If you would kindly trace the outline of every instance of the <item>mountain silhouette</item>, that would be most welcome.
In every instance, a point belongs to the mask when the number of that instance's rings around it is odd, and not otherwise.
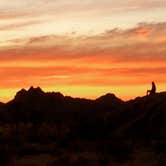
[[[109,93],[107,94],[102,96],[98,98],[94,101],[96,109],[100,111],[102,110],[105,111],[103,110],[107,111],[105,110],[109,111],[116,108],[117,107],[118,107],[123,104],[125,103],[120,99],[118,98],[113,94]]]
[[[43,111],[50,110],[60,112],[79,111],[98,110],[113,109],[120,104],[124,102],[121,100],[114,95],[112,94],[108,94],[101,97],[95,100],[92,100],[80,98],[73,98],[69,96],[65,96],[62,94],[58,92],[49,92],[45,93],[40,87],[35,88],[30,86],[29,90],[27,90],[23,89],[18,92],[12,101],[11,101],[6,104],[9,110],[12,109],[13,105],[17,105],[22,108],[21,109],[30,111],[35,109],[38,110]]]
[[[3,107],[6,105],[4,103],[0,102],[0,110],[4,108]]]
[[[141,97],[125,102],[118,98],[113,94],[109,93],[98,98],[94,100],[85,99],[81,98],[73,98],[69,96],[65,96],[58,92],[49,92],[45,93],[40,87],[35,88],[31,87],[27,90],[23,89],[19,91],[16,95],[13,100],[12,100],[6,104],[0,103],[1,115],[5,110],[5,117],[11,117],[7,120],[11,119],[14,121],[31,121],[35,120],[39,122],[46,121],[53,121],[57,122],[59,120],[62,124],[64,120],[66,123],[75,119],[75,123],[86,122],[86,125],[90,127],[93,122],[100,124],[100,122],[105,121],[106,125],[110,127],[111,134],[109,135],[121,137],[135,136],[139,137],[143,136],[154,137],[166,137],[166,132],[165,134],[166,126],[166,101],[166,92],[158,93],[152,95]]]
[[[111,164],[114,160],[119,163],[114,164],[118,166],[120,162],[126,162],[134,156],[133,161],[141,162],[139,156],[143,155],[142,163],[136,165],[140,165],[144,164],[144,158],[150,163],[146,166],[150,166],[157,161],[161,165],[165,165],[166,147],[166,92],[158,93],[133,99],[125,102],[120,99],[110,92],[98,98],[93,100],[81,98],[74,98],[70,96],[65,96],[59,92],[45,92],[39,87],[35,88],[31,86],[28,90],[22,89],[15,95],[14,99],[5,104],[0,102],[0,121],[1,125],[0,136],[0,143],[1,147],[6,146],[9,153],[4,153],[4,149],[0,147],[0,154],[7,155],[7,161],[8,159],[8,154],[13,153],[13,149],[16,154],[14,154],[18,159],[21,155],[26,160],[23,155],[30,155],[34,157],[43,153],[47,153],[54,154],[56,159],[53,165],[74,165],[68,161],[72,157],[60,157],[73,152],[77,157],[79,153],[86,154],[98,154],[97,158],[93,159],[88,155],[84,157],[91,159],[86,161],[92,165],[91,161],[100,163],[99,166],[111,160]],[[4,156],[0,160],[0,165],[3,160]],[[79,162],[83,160],[84,162],[86,159],[79,159]],[[76,162],[75,166],[81,164]],[[130,162],[125,165],[132,165]],[[52,150],[50,150],[50,144]],[[93,164],[97,166],[99,164]],[[148,158],[150,154],[150,159]]]
[[[118,111],[114,112],[114,116],[116,116],[116,122],[118,130],[117,129],[116,134],[122,135],[124,136],[131,135],[136,137],[140,137],[144,136],[145,137],[162,138],[166,139],[166,111],[166,92],[161,92],[163,93],[157,93],[153,95],[141,97],[139,97],[133,100],[126,102],[124,106]],[[110,115],[110,120],[113,120],[113,116],[111,117]]]

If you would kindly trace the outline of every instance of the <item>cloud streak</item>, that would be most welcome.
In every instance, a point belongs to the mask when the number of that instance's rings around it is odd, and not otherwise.
[[[33,20],[33,21],[19,22],[5,25],[1,25],[0,27],[0,31],[6,31],[7,29],[7,31],[20,30],[18,29],[23,28],[37,24],[41,23],[40,22],[39,20],[37,21],[38,20]]]
[[[95,57],[97,61],[98,60],[107,59],[113,61],[126,61],[130,62],[135,61],[166,61],[166,47],[165,49],[166,41],[166,23],[165,22],[161,23],[144,23],[138,24],[138,26],[134,28],[125,30],[117,29],[109,30],[103,33],[97,35],[91,36],[76,36],[71,34],[65,35],[54,35],[34,37],[27,39],[22,39],[12,40],[13,46],[6,48],[0,48],[0,53],[1,55],[5,54],[7,56],[1,56],[0,58],[1,60],[6,59],[20,59],[39,60],[45,59],[49,60],[66,59],[78,59],[87,57],[91,58]],[[18,47],[14,47],[15,44]]]
[[[133,28],[123,30],[118,28],[105,31],[105,32],[94,35],[78,35],[74,33],[70,33],[65,35],[52,35],[38,36],[16,39],[8,41],[9,45],[3,46],[0,47],[0,75],[1,79],[0,89],[7,88],[27,87],[32,85],[46,87],[64,86],[67,90],[70,86],[79,87],[95,87],[99,86],[103,87],[132,86],[145,85],[153,80],[160,84],[166,85],[166,80],[165,76],[166,70],[165,66],[166,62],[166,25],[165,21],[160,23],[142,23]]]
[[[90,85],[111,86],[122,85],[143,84],[149,81],[155,77],[158,77],[158,81],[165,84],[166,80],[164,76],[166,71],[166,67],[151,68],[147,67],[137,68],[139,67],[133,68],[107,68],[101,67],[96,68],[88,66],[89,67],[79,67],[67,66],[63,66],[57,67],[51,66],[49,67],[4,67],[0,69],[0,77],[5,79],[1,81],[0,87],[17,87],[23,85],[29,86],[32,84],[39,85],[50,86],[54,84],[63,86],[68,85],[73,85],[77,86],[84,85]]]

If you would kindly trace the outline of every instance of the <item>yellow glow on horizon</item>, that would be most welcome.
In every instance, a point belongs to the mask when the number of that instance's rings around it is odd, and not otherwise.
[[[126,101],[137,97],[140,96],[145,96],[146,94],[146,90],[150,89],[151,87],[150,83],[145,85],[126,86],[63,86],[45,87],[41,88],[46,92],[61,92],[63,95],[68,96],[83,98],[91,99],[95,99],[107,93],[113,93],[118,97]],[[7,89],[9,88],[3,88],[5,89],[0,89],[0,101],[3,102],[7,102],[13,99],[16,94],[20,89],[21,88],[13,88]],[[166,88],[166,84],[157,84],[157,92],[161,92],[165,90]],[[25,87],[23,88],[27,89],[30,87]]]
[[[57,66],[55,67],[66,66],[73,67],[74,64],[74,67],[88,67],[93,68],[97,67],[102,69],[103,68],[141,68],[145,67],[152,68],[164,67],[165,65],[165,61],[160,61],[152,62],[146,61],[148,62],[123,62],[115,62],[110,60],[102,61],[101,57],[96,57],[96,61],[93,60],[93,58],[88,58],[84,57],[86,58],[67,59],[63,58],[65,59],[49,60],[51,59],[45,60],[6,60],[0,62],[0,67],[22,67],[34,67],[38,68],[43,67],[52,67]],[[89,65],[90,62],[90,67]]]

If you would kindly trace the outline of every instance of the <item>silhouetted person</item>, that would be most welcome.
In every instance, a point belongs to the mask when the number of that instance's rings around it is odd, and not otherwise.
[[[152,86],[151,90],[147,90],[147,95],[151,95],[156,93],[156,86],[154,82],[152,82]]]

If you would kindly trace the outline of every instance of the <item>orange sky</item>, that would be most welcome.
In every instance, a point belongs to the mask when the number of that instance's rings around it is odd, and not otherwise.
[[[155,81],[157,85],[157,90],[162,91],[166,90],[166,23],[165,16],[166,2],[163,0],[126,1],[122,3],[122,1],[95,0],[82,2],[78,0],[71,0],[70,2],[66,0],[57,0],[56,2],[51,0],[35,0],[37,1],[13,0],[11,3],[0,0],[0,33],[1,37],[0,42],[0,100],[5,102],[11,99],[20,88],[27,88],[32,85],[36,86],[40,86],[47,91],[60,91],[66,95],[90,98],[95,98],[108,92],[113,93],[125,100],[141,95],[145,95],[146,91],[151,85],[151,81]]]

